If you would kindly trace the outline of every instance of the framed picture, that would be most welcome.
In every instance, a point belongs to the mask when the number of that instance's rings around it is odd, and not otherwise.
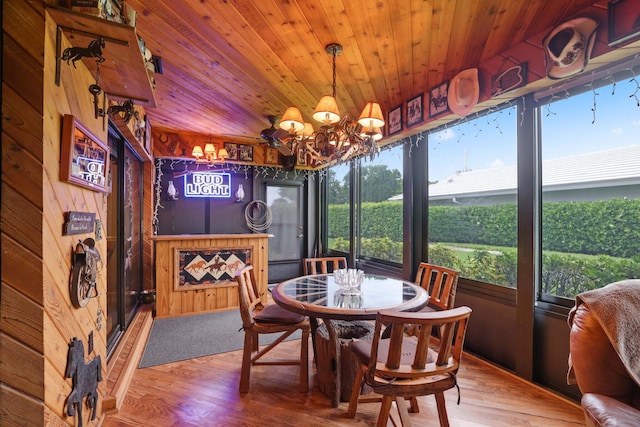
[[[424,98],[423,93],[407,101],[407,116],[406,121],[407,127],[413,126],[423,122],[424,118],[423,101]]]
[[[300,166],[306,166],[307,164],[306,153],[306,149],[304,148],[299,148],[297,151],[297,164]]]
[[[278,158],[277,153],[278,155],[277,149],[272,147],[266,147],[265,158],[265,163],[268,164],[277,164],[278,162]]]
[[[449,81],[445,81],[439,85],[429,90],[429,117],[432,118],[440,115],[449,111],[449,108],[447,100],[448,93]]]
[[[60,171],[60,180],[101,192],[110,192],[108,179],[109,173],[109,148],[85,127],[73,115],[65,115],[63,119],[62,134],[62,143]]]
[[[238,160],[246,162],[252,162],[253,160],[253,146],[249,145],[239,144],[238,147]]]
[[[608,3],[608,46],[615,46],[636,38],[640,36],[640,0],[613,0]]]
[[[228,153],[227,161],[228,160],[238,160],[238,144],[229,142],[224,142],[224,146]]]
[[[183,248],[174,248],[174,291],[184,291],[232,285],[235,281],[235,274],[247,265],[252,263],[253,245],[248,247],[234,248],[211,248],[205,249]]]
[[[389,111],[388,116],[388,135],[390,136],[395,134],[401,131],[403,126],[402,113],[402,105],[396,107]]]

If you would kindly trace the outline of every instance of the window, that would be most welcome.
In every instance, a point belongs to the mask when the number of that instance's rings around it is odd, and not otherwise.
[[[543,300],[553,297],[574,298],[578,293],[603,286],[614,281],[640,277],[640,122],[636,94],[637,82],[626,77],[615,84],[609,79],[607,85],[573,96],[563,93],[541,107],[542,209],[542,269],[540,279],[540,291]]]
[[[428,136],[429,177],[428,194],[429,199],[428,258],[429,262],[458,270],[462,277],[509,287],[516,287],[517,259],[517,117],[515,105],[482,116],[463,120],[453,126],[441,129]]]
[[[359,257],[373,258],[384,261],[403,263],[403,203],[402,199],[403,185],[403,146],[399,145],[395,147],[383,150],[373,158],[361,158],[360,175],[359,234]]]
[[[328,211],[327,215],[328,237],[327,248],[330,250],[349,253],[350,231],[350,163],[343,163],[328,168],[327,183],[328,190],[327,199]]]
[[[328,228],[328,249],[349,254],[350,244],[350,192],[356,200],[357,222],[355,233],[357,237],[356,257],[395,263],[403,263],[403,210],[402,193],[403,189],[402,170],[403,146],[399,146],[382,150],[375,158],[362,157],[355,159],[359,185],[354,191],[350,191],[350,164],[341,164],[330,167],[328,173],[328,194],[327,198],[328,210],[327,218]]]

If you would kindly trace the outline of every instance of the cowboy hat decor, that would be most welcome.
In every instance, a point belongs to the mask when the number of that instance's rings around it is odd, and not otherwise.
[[[543,40],[543,46],[545,54],[547,76],[552,79],[560,79],[568,77],[583,71],[587,64],[593,48],[598,22],[590,18],[580,17],[565,22],[554,28]]]
[[[476,105],[479,99],[479,91],[478,68],[471,68],[462,71],[455,76],[451,81],[448,91],[448,96],[447,98],[449,107],[452,112],[463,117],[467,115]]]

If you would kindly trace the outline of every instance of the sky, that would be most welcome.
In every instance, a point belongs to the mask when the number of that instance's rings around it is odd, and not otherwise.
[[[640,78],[631,78],[600,88],[569,98],[563,95],[557,95],[553,102],[544,106],[542,110],[542,154],[543,160],[640,144],[640,108],[638,104],[640,97]],[[429,181],[441,180],[464,169],[475,170],[516,164],[516,133],[518,122],[516,108],[512,107],[501,111],[442,130],[429,136]],[[389,168],[402,170],[402,149],[384,150],[373,164],[387,164]]]

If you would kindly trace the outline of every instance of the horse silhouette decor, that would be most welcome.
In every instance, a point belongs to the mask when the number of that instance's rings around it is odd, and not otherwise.
[[[67,399],[67,415],[72,417],[78,414],[78,426],[82,427],[83,423],[82,408],[83,410],[83,401],[86,397],[86,404],[91,412],[91,420],[95,420],[97,413],[98,393],[97,389],[99,381],[102,381],[102,368],[101,359],[99,355],[87,363],[85,363],[85,352],[83,342],[74,337],[70,343],[66,369],[65,374],[65,378],[72,378],[72,391]]]
[[[102,50],[105,46],[105,42],[103,38],[99,38],[90,42],[88,47],[74,47],[66,48],[63,52],[61,59],[67,62],[68,65],[70,61],[74,68],[77,68],[75,63],[82,58],[97,58],[95,62],[100,63],[104,62],[107,59],[103,57]]]

